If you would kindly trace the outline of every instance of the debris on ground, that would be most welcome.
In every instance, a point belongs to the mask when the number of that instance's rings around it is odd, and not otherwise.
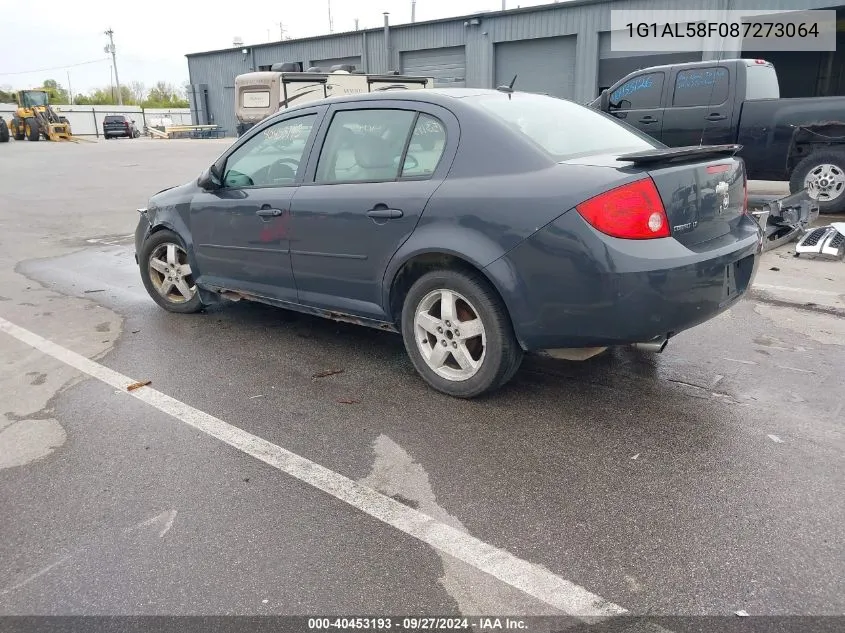
[[[784,443],[784,439],[783,441],[779,436],[772,434],[768,434],[767,437],[772,441],[776,443]]]
[[[316,373],[312,375],[312,379],[317,379],[339,374],[344,372],[344,369],[327,369],[329,370],[324,370]]]
[[[132,383],[126,387],[126,391],[133,391],[142,387],[150,385],[152,381],[150,380],[142,380],[144,381],[139,381]]]
[[[741,617],[749,617],[749,613],[743,610],[739,610],[735,612],[735,615]]]
[[[104,289],[93,289],[91,290],[86,290],[83,292],[87,294],[90,293],[94,293],[103,292],[106,290]]]
[[[837,222],[807,231],[795,246],[795,254],[796,258],[802,254],[811,254],[836,259],[843,259],[845,255],[845,222]]]
[[[640,455],[640,453],[638,453],[630,457],[631,460],[637,460]]]
[[[250,395],[249,399],[255,399],[264,397],[264,394],[259,394],[251,396]]]
[[[342,404],[357,404],[361,401],[353,399],[352,399],[341,399],[336,401],[339,403]]]

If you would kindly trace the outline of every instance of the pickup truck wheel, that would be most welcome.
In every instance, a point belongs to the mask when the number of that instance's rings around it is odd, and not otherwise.
[[[806,188],[810,197],[818,202],[820,213],[836,213],[845,210],[845,152],[829,151],[822,151],[810,155],[803,159],[795,168],[790,179],[790,191],[794,193]]]
[[[412,285],[404,301],[401,319],[402,333],[406,350],[416,370],[427,383],[435,389],[451,396],[462,398],[472,398],[502,386],[514,375],[523,357],[523,352],[515,337],[509,316],[499,297],[481,275],[454,270],[439,270],[425,274]]]

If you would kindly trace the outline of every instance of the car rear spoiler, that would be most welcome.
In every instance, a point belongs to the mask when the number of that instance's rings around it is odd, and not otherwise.
[[[734,144],[715,145],[662,148],[620,155],[615,160],[630,162],[640,165],[684,161],[722,156],[733,156],[742,149],[742,145]]]

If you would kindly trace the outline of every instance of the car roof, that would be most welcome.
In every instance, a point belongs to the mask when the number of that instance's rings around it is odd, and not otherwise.
[[[332,96],[280,110],[273,115],[274,118],[289,112],[307,108],[322,104],[353,103],[373,101],[414,101],[439,105],[446,107],[452,106],[469,97],[494,96],[505,98],[506,92],[492,89],[456,88],[430,88],[428,89],[410,89],[378,90],[374,92]],[[514,90],[514,95],[529,94]]]

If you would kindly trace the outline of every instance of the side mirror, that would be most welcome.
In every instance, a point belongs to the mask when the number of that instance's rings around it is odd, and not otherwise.
[[[222,187],[222,182],[214,164],[201,173],[197,181],[197,185],[201,188],[207,191],[212,191]]]
[[[604,89],[601,93],[600,98],[600,110],[604,112],[608,112],[610,103],[610,95],[608,89]]]

